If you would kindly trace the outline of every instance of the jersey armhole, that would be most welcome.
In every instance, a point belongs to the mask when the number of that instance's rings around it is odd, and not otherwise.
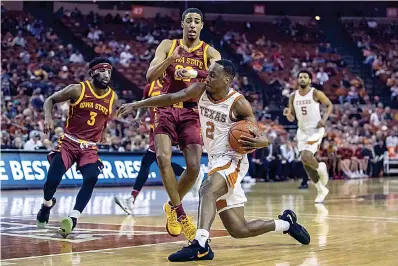
[[[240,95],[236,97],[233,102],[230,109],[229,113],[229,117],[231,121],[236,122],[237,122],[237,118],[234,113],[233,110],[235,106],[239,99],[243,98],[243,95]]]
[[[176,46],[177,40],[173,39],[175,40],[172,40],[172,45],[168,53],[167,57],[170,57],[174,51],[174,50]]]
[[[81,93],[78,99],[73,103],[71,101],[70,105],[72,106],[75,106],[79,104],[83,98],[85,94],[85,84],[82,82],[80,82],[80,83],[82,87]]]

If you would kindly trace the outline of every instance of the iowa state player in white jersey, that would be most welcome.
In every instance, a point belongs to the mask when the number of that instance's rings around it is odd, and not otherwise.
[[[329,178],[326,164],[323,162],[318,162],[315,156],[324,135],[326,122],[333,109],[332,103],[324,93],[311,87],[312,74],[307,71],[300,71],[298,77],[299,89],[294,92],[290,97],[288,107],[284,109],[284,114],[289,121],[293,122],[296,117],[298,121],[298,129],[297,134],[298,148],[302,162],[307,173],[314,183],[318,193],[314,203],[322,203],[327,195],[329,191],[326,187]],[[321,118],[320,103],[327,106],[327,112]]]
[[[230,60],[220,60],[211,66],[205,83],[196,83],[183,90],[176,93],[164,95],[129,104],[123,105],[118,111],[118,115],[126,115],[136,108],[169,106],[175,103],[194,98],[199,100],[198,106],[202,133],[205,147],[208,153],[210,171],[207,178],[201,186],[198,228],[195,238],[190,245],[169,256],[169,261],[211,260],[214,256],[208,241],[210,229],[218,209],[221,220],[233,238],[245,238],[260,235],[272,231],[286,232],[302,244],[309,244],[310,237],[307,231],[297,223],[297,218],[294,212],[290,210],[285,210],[278,220],[258,220],[246,221],[244,215],[244,204],[247,200],[240,184],[241,181],[248,171],[248,162],[247,155],[239,154],[232,149],[228,142],[228,133],[233,124],[240,120],[246,120],[257,123],[250,104],[242,95],[230,88],[231,83],[235,75],[235,68]],[[257,136],[253,138],[242,137],[240,141],[246,150],[250,152],[268,145],[268,141],[266,137],[258,132],[252,132]]]

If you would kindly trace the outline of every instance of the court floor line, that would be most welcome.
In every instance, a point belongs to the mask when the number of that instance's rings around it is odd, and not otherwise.
[[[51,257],[76,254],[91,253],[97,253],[110,251],[117,250],[133,248],[144,247],[161,245],[170,244],[187,243],[187,240],[179,240],[181,241],[176,241],[160,243],[148,244],[137,246],[120,247],[114,248],[110,248],[95,250],[84,251],[76,252],[61,253],[57,254],[42,255],[38,256],[34,256],[18,258],[14,258],[1,260],[1,262],[15,261],[22,260],[33,259],[47,257]],[[217,239],[221,238],[230,237],[231,236],[220,236],[218,237],[212,237],[212,239]]]

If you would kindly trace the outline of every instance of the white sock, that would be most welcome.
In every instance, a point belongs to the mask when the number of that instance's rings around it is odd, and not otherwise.
[[[318,192],[319,191],[322,189],[320,188],[324,186],[323,185],[318,179],[318,182],[313,184],[315,185],[316,188]]]
[[[204,248],[207,240],[208,240],[209,236],[209,232],[207,230],[203,229],[197,229],[195,239],[199,242],[200,246]]]
[[[290,223],[286,221],[282,220],[274,220],[275,226],[275,231],[278,232],[282,232],[287,231],[290,227]]]
[[[43,199],[43,205],[49,207],[51,207],[53,203],[52,200],[46,201],[48,200]]]
[[[70,217],[72,217],[78,219],[80,217],[81,213],[77,210],[73,210],[69,216]]]

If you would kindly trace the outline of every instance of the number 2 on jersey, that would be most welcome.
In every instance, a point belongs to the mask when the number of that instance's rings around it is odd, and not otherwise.
[[[206,124],[207,128],[206,129],[206,137],[212,139],[214,138],[214,132],[215,126],[214,128],[214,123],[213,123],[209,121]]]
[[[190,82],[191,78],[186,78],[184,79],[180,78],[176,78],[175,76],[175,80],[181,80],[185,82]],[[175,72],[180,69],[182,69],[185,67],[181,65],[176,65],[175,68]],[[188,66],[186,67],[184,68],[188,70],[194,69],[190,66]]]
[[[95,123],[96,118],[97,114],[96,112],[90,112],[90,118],[87,122],[88,125],[93,126]]]

